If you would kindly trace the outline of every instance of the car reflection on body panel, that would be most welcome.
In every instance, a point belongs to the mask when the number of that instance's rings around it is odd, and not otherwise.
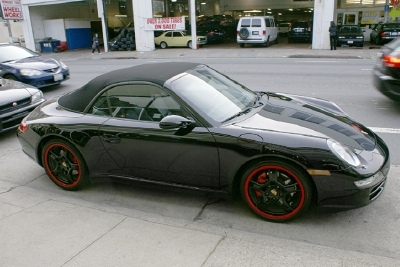
[[[89,82],[81,88],[46,103],[24,118],[18,131],[18,137],[24,152],[42,166],[55,184],[66,190],[74,190],[84,187],[97,177],[108,177],[114,179],[125,179],[216,193],[232,196],[240,195],[252,212],[265,219],[276,222],[288,221],[303,214],[313,202],[319,209],[344,210],[368,205],[380,196],[383,191],[390,166],[389,150],[382,139],[366,127],[350,118],[341,108],[329,101],[303,96],[264,92],[255,92],[224,75],[203,64],[180,62],[167,62],[140,65],[103,74]]]

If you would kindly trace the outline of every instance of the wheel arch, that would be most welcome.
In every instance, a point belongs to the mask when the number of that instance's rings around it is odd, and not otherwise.
[[[307,176],[312,186],[312,204],[316,204],[318,197],[318,192],[314,181],[307,171],[305,166],[294,160],[289,158],[276,156],[260,156],[262,157],[255,158],[248,161],[238,168],[232,181],[231,186],[232,198],[236,199],[240,198],[240,185],[241,179],[243,175],[249,167],[259,162],[264,161],[279,161],[286,162],[291,165],[292,165],[300,171],[302,171],[305,176]]]
[[[72,146],[78,150],[81,154],[82,156],[82,152],[79,148],[79,147],[74,144],[74,142],[67,138],[61,135],[48,135],[44,137],[39,141],[36,151],[36,155],[38,164],[43,167],[43,162],[42,155],[45,144],[51,140],[58,139],[60,139],[67,142]]]

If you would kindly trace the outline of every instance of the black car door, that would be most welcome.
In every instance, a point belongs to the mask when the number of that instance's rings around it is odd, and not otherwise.
[[[159,125],[160,120],[166,116],[171,115],[186,116],[185,111],[166,91],[159,87],[151,84],[125,84],[111,88],[98,98],[92,109],[92,113],[111,117],[99,129],[99,135],[105,148],[113,159],[128,176],[170,183],[184,184],[194,186],[218,188],[219,184],[219,169],[218,150],[214,138],[206,128],[201,126],[181,129],[161,129]]]

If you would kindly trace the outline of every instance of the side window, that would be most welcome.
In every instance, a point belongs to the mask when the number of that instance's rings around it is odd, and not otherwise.
[[[250,27],[251,19],[242,19],[241,23],[241,27]]]
[[[270,22],[270,20],[269,19],[265,19],[266,28],[267,27],[271,27]]]
[[[172,32],[169,32],[165,34],[165,37],[172,37]]]
[[[180,32],[174,32],[173,35],[175,37],[182,37],[182,33]]]
[[[178,115],[182,116],[180,105],[168,94],[163,90],[156,86],[144,84],[130,84],[128,85],[120,85],[112,88],[105,92],[96,100],[91,109],[90,113],[96,115],[144,121],[159,121],[166,116],[171,115]]]
[[[273,19],[271,19],[270,22],[271,27],[275,27],[275,23]]]
[[[252,27],[261,27],[261,19],[252,19]]]

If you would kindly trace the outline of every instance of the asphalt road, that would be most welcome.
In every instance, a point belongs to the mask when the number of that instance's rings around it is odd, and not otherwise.
[[[103,264],[122,266],[126,262],[124,257],[130,258],[130,253],[143,260],[142,264],[132,263],[132,266],[144,266],[148,263],[159,266],[243,266],[247,265],[286,266],[311,266],[319,261],[320,266],[396,266],[400,263],[399,224],[400,217],[399,196],[400,153],[396,140],[399,133],[387,133],[384,129],[400,129],[399,106],[379,94],[371,85],[371,70],[374,60],[279,59],[196,59],[197,62],[204,62],[254,90],[283,92],[313,96],[332,100],[344,109],[349,115],[367,126],[382,129],[380,134],[392,150],[392,167],[385,191],[377,201],[365,208],[334,214],[323,214],[310,212],[298,220],[285,224],[270,223],[255,217],[241,202],[222,199],[195,192],[180,191],[152,186],[124,183],[100,182],[85,190],[76,192],[63,191],[54,185],[45,174],[43,170],[22,153],[14,131],[0,135],[0,251],[0,266],[24,266],[29,258],[32,266],[99,266]],[[71,70],[71,79],[59,86],[43,89],[48,99],[79,87],[92,78],[107,71],[146,62],[160,62],[160,60],[65,60]],[[183,249],[189,262],[180,265],[171,260],[171,252],[167,247]],[[142,225],[136,240],[126,234]],[[114,228],[118,229],[125,226],[114,239],[107,238]],[[188,230],[195,230],[202,236],[188,235],[189,240],[183,240]],[[134,247],[140,255],[135,254],[135,250],[126,250],[136,242],[143,245]],[[104,256],[111,251],[119,257],[112,258]],[[124,225],[133,218],[135,222],[130,228]],[[28,194],[30,203],[22,202]],[[215,244],[208,249],[202,248],[209,244]],[[177,232],[171,231],[170,226],[177,228]],[[154,223],[150,228],[146,222]]]

